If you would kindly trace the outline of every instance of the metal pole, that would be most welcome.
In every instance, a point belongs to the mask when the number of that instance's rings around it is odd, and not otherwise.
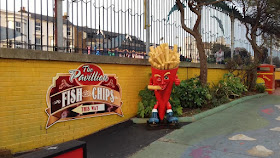
[[[63,23],[62,8],[62,0],[56,0],[56,12],[57,28],[56,27],[57,31],[57,47],[58,51],[61,51],[59,52],[63,51]]]
[[[9,47],[9,41],[8,38],[9,40],[8,35],[8,27],[9,29],[8,22],[8,1],[6,0],[6,44],[8,49]]]
[[[49,19],[48,10],[48,4],[49,6],[48,0],[47,1],[47,5],[46,3],[47,7],[47,41],[46,39],[47,43],[47,51],[49,51],[49,21],[48,17]]]
[[[230,16],[231,22],[231,57],[233,60],[234,46],[234,16],[232,15]]]
[[[272,59],[273,58],[272,55],[272,48],[273,50],[272,42],[273,38],[272,40],[272,36],[271,34],[270,43],[270,64],[272,65],[273,64]]]
[[[146,37],[146,52],[147,56],[149,52],[150,40],[150,23],[149,16],[150,18],[149,9],[149,0],[145,0],[145,21]]]

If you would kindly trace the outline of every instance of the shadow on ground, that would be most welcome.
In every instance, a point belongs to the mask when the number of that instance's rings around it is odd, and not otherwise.
[[[145,124],[134,124],[131,120],[114,126],[93,134],[80,139],[79,140],[87,142],[87,150],[88,158],[96,158],[94,157],[101,158],[124,158],[129,156],[147,146],[151,143],[160,138],[164,136],[175,129],[169,129],[159,128],[155,130],[148,130]],[[186,125],[185,123],[181,125]]]

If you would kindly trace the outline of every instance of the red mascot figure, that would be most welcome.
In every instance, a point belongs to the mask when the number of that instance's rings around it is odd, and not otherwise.
[[[151,50],[150,54],[150,59],[149,60],[152,66],[151,71],[152,69],[152,74],[148,88],[148,89],[153,90],[154,90],[157,101],[152,111],[152,116],[147,123],[152,124],[157,124],[164,119],[165,114],[167,113],[167,119],[168,123],[178,123],[178,118],[173,116],[173,113],[171,103],[170,105],[169,100],[174,82],[177,87],[180,83],[180,80],[178,78],[176,74],[178,69],[179,62],[179,55],[177,52],[177,46],[174,46],[174,50],[169,50],[168,45],[166,44],[162,44],[162,45],[156,48],[157,49],[150,48]]]

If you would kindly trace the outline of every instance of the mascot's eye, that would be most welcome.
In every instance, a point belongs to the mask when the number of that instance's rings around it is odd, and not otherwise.
[[[164,79],[166,79],[166,80],[170,78],[167,76],[165,76]]]
[[[161,81],[161,78],[158,78],[157,81]]]

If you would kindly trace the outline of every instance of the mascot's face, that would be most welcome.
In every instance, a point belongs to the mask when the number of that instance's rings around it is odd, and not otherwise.
[[[153,85],[156,85],[161,87],[161,90],[158,91],[163,91],[168,89],[168,87],[173,86],[173,82],[174,82],[176,76],[177,68],[176,69],[166,70],[161,70],[153,68],[152,69],[152,75],[153,81]]]
[[[154,79],[154,85],[157,85],[161,87],[161,90],[165,90],[170,81],[170,72],[165,72],[167,73],[157,73],[153,75]]]

